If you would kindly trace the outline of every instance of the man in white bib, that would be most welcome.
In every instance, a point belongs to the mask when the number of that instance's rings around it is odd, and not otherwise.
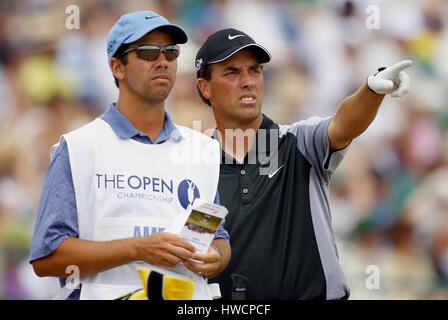
[[[140,11],[123,15],[111,29],[108,36],[107,49],[109,64],[119,90],[118,101],[110,105],[105,113],[85,126],[63,135],[59,143],[52,148],[52,160],[46,179],[37,217],[30,257],[35,272],[40,276],[60,277],[63,286],[66,276],[80,274],[80,285],[75,288],[66,285],[59,297],[73,299],[114,299],[142,287],[136,269],[140,267],[148,267],[164,273],[181,275],[195,281],[194,299],[211,299],[211,294],[207,285],[207,278],[217,275],[225,268],[230,258],[229,235],[221,226],[207,254],[195,253],[194,247],[177,235],[179,218],[188,210],[197,198],[207,202],[219,202],[217,190],[219,176],[220,150],[218,143],[202,134],[174,124],[164,109],[165,102],[175,82],[179,44],[186,43],[187,37],[184,31],[153,11]],[[190,157],[193,149],[201,157]]]

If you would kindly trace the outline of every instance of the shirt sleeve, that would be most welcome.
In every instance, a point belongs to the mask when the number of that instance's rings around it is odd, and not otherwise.
[[[36,219],[29,260],[30,262],[48,255],[55,251],[66,238],[71,237],[78,237],[78,232],[77,213],[75,196],[70,166],[67,143],[62,139],[58,147],[52,150],[52,158],[49,169],[46,176],[43,190],[41,197]]]
[[[315,167],[317,171],[325,180],[329,180],[331,175],[342,161],[349,147],[340,150],[334,151],[330,149],[328,137],[328,127],[332,117],[323,118],[317,117],[313,117],[306,120],[297,122],[291,125],[284,125],[280,126],[280,136],[288,134],[292,134],[296,137],[297,147],[307,160]]]
[[[219,228],[217,231],[217,232],[214,239],[222,239],[228,241],[226,242],[230,242],[230,238],[228,233],[224,228],[225,219],[224,219]],[[217,191],[214,201],[215,204],[220,204],[219,194]]]

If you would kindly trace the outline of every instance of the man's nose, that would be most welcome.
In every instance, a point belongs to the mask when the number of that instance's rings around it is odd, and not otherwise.
[[[253,76],[246,70],[242,72],[241,73],[241,86],[242,88],[247,87],[252,87],[255,85],[255,81]]]
[[[156,69],[157,68],[167,68],[168,66],[168,61],[166,56],[164,52],[161,52],[157,59],[154,61]]]

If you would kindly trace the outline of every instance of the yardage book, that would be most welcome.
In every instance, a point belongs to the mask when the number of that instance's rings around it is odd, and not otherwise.
[[[214,238],[216,233],[228,212],[228,210],[223,206],[211,203],[203,202],[197,199],[194,203],[189,214],[186,218],[182,228],[180,232],[180,236],[192,244],[196,249],[196,253],[206,253],[208,250],[210,245]]]

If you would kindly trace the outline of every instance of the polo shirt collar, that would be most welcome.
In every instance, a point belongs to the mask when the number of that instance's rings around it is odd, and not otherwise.
[[[279,126],[272,120],[264,114],[262,114],[263,118],[262,122],[259,127],[257,131],[256,141],[252,146],[251,150],[256,147],[258,152],[257,159],[259,154],[264,155],[270,154],[271,145],[270,141],[271,137],[271,134],[275,134],[276,139],[279,139]],[[222,157],[222,163],[237,163],[237,161],[231,156],[221,149]],[[218,141],[217,130],[215,128],[212,138]],[[264,139],[265,143],[260,144],[258,139]],[[247,154],[243,162],[246,163],[247,161]],[[281,142],[277,140],[277,146]]]
[[[271,145],[270,141],[271,137],[271,134],[275,134],[275,139],[278,139],[279,133],[279,128],[277,124],[272,120],[264,114],[263,115],[263,119],[261,124],[257,132],[256,142],[257,144],[258,151],[261,152],[269,153]],[[258,140],[262,139],[266,142],[261,144],[260,144]],[[256,145],[254,144],[253,148]]]
[[[113,102],[104,113],[99,117],[103,120],[108,123],[116,134],[121,138],[126,140],[138,136],[145,136],[147,135],[141,132],[133,126],[129,120],[120,112]],[[183,139],[182,135],[171,119],[167,112],[165,110],[164,115],[164,124],[162,129],[159,135],[154,143],[162,143],[170,139],[176,142],[178,142]]]

